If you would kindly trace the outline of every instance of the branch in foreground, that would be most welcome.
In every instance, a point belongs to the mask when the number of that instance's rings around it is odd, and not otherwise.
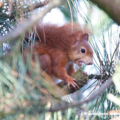
[[[45,0],[45,1],[38,3],[37,4],[32,6],[34,10],[35,9],[38,8],[43,7],[48,4],[51,0]],[[25,11],[26,12],[30,12],[30,9],[27,8]]]
[[[4,37],[0,37],[0,43],[3,42],[10,41],[19,37],[24,34],[26,34],[24,33],[28,31],[26,30],[28,30],[34,25],[41,19],[42,19],[45,14],[49,12],[52,8],[59,6],[64,0],[52,0],[48,5],[48,7],[44,8],[46,9],[41,10],[41,12],[34,15],[33,15],[22,24],[18,25],[18,27],[14,30],[9,33],[5,36]]]
[[[98,7],[105,11],[109,16],[111,18],[119,25],[120,25],[120,1],[118,0],[113,0],[115,1],[109,0],[90,0],[91,2],[98,5]]]
[[[104,92],[104,90],[110,86],[112,83],[113,85],[113,82],[111,78],[111,76],[107,81],[107,82],[102,85],[98,90],[95,90],[97,91],[93,93],[88,99],[81,101],[73,103],[65,103],[57,106],[49,109],[48,111],[51,112],[56,112],[56,111],[68,109],[69,107],[73,108],[74,107],[84,105],[82,104],[87,103],[91,101],[97,97]]]
[[[32,5],[32,9],[35,9],[46,6],[51,0],[46,0],[42,2],[40,2],[34,5]],[[31,6],[28,6],[28,7],[23,9],[23,7],[22,8],[19,8],[19,10],[17,10],[17,13],[19,11],[19,14],[21,12],[21,9],[24,11],[24,13],[26,13],[31,11],[30,8]],[[2,13],[3,16],[5,16],[6,18],[9,18],[10,20],[15,19],[15,16],[14,15],[8,15],[6,13]],[[0,3],[0,5],[4,3]],[[6,2],[4,2],[5,4]],[[2,6],[0,6],[1,8]],[[17,8],[18,9],[18,8]]]
[[[48,4],[51,0],[46,0],[43,2],[41,2],[34,6],[34,8],[37,8],[42,7]]]

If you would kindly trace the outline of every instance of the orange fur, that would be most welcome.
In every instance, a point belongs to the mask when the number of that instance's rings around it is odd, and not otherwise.
[[[72,77],[75,72],[73,67],[73,63],[75,63],[79,65],[81,65],[81,62],[84,62],[86,64],[92,64],[93,62],[93,52],[88,42],[89,32],[87,29],[82,30],[78,24],[73,24],[73,27],[71,27],[71,23],[69,23],[59,27],[59,26],[48,24],[45,25],[41,24],[40,23],[37,27],[37,31],[40,37],[41,41],[37,41],[37,46],[34,46],[33,49],[33,59],[35,54],[36,54],[39,56],[39,60],[41,64],[41,68],[44,70],[51,76],[53,75],[60,79],[61,79],[67,82],[69,87],[71,85],[75,88],[77,85],[75,81]],[[85,50],[85,53],[83,53],[82,54],[81,49]],[[36,40],[38,39],[36,35]]]

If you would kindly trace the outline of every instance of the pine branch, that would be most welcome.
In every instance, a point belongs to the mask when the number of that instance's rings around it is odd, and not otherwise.
[[[32,6],[33,10],[34,9],[38,8],[43,7],[49,3],[50,2],[52,1],[50,0],[45,0],[44,2],[40,2]],[[26,8],[25,12],[30,12],[30,9]]]
[[[81,101],[80,101],[73,103],[65,103],[63,104],[62,102],[61,106],[59,103],[59,105],[49,109],[48,111],[51,112],[55,112],[60,110],[64,110],[69,108],[73,108],[74,107],[84,105],[82,104],[87,103],[91,101],[99,96],[101,95],[99,94],[102,94],[105,90],[107,88],[111,85],[113,84],[112,78],[110,77],[107,81],[107,82],[102,85],[98,90],[95,90],[97,91],[93,93],[88,99]]]
[[[34,6],[34,10],[36,8],[42,7],[48,4],[51,0],[46,0],[43,2],[41,2]]]
[[[31,6],[33,10],[38,8],[43,7],[52,1],[50,0],[45,0],[45,1],[37,3],[38,4],[32,4],[32,5],[27,7],[27,8],[22,7],[21,9],[21,7],[19,8],[17,8],[17,13],[18,11],[20,13],[22,8],[23,12],[24,10],[24,13],[27,13],[31,11],[30,8]],[[16,18],[14,14],[9,15],[5,13],[0,13],[1,15],[6,17],[7,20],[9,18],[11,20]],[[5,2],[1,4],[7,3]],[[2,6],[0,6],[0,7],[4,7]],[[16,11],[16,8],[15,10],[13,11]],[[13,8],[12,7],[12,9],[13,9]]]
[[[18,38],[22,35],[26,33],[24,32],[26,32],[40,20],[42,19],[44,15],[48,13],[51,9],[56,7],[60,5],[64,0],[59,0],[55,1],[57,0],[52,0],[48,5],[48,7],[47,7],[41,11],[41,12],[34,15],[33,15],[22,24],[18,25],[18,27],[14,30],[9,33],[5,36],[0,38],[0,43],[13,40],[13,39],[17,39]]]
[[[119,25],[120,25],[120,1],[118,0],[113,0],[115,1],[109,0],[90,0],[91,2],[98,5],[98,7],[105,11],[109,16],[111,18]]]

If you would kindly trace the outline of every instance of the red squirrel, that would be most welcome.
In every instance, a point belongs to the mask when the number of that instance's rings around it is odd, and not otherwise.
[[[88,42],[89,35],[89,31],[86,29],[81,29],[79,25],[75,23],[68,23],[62,26],[53,25],[49,24],[41,24],[41,23],[37,25],[36,29],[39,36],[41,40],[38,41],[36,40],[37,44],[38,42],[37,46],[33,46],[33,60],[36,53],[39,57],[39,61],[41,65],[42,70],[46,71],[47,74],[53,78],[52,76],[56,76],[55,77],[65,81],[68,85],[68,87],[69,89],[71,84],[74,88],[78,87],[77,82],[72,76],[73,76],[75,72],[74,67],[73,68],[74,63],[80,66],[81,66],[83,62],[84,64],[89,65],[93,64],[93,51],[90,46]],[[37,40],[38,39],[37,35],[35,36]]]

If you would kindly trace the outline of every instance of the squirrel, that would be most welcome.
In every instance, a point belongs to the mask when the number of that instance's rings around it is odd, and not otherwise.
[[[42,70],[46,71],[47,74],[52,78],[57,78],[63,80],[68,84],[68,88],[70,89],[70,86],[74,87],[75,89],[78,88],[77,82],[78,81],[71,77],[73,76],[75,72],[74,67],[74,63],[80,66],[81,66],[83,62],[84,64],[88,65],[92,65],[93,63],[93,51],[91,47],[88,42],[89,36],[89,30],[85,28],[83,30],[78,23],[68,23],[62,26],[60,26],[49,24],[43,24],[41,23],[36,26],[37,34],[36,36],[36,34],[33,33],[33,37],[34,35],[37,43],[37,46],[34,45],[33,48],[33,54],[32,52],[33,59],[34,61],[34,57],[36,53],[37,54],[39,58],[39,60],[41,67]],[[37,41],[38,37],[37,35],[39,35],[40,40],[38,40]]]

